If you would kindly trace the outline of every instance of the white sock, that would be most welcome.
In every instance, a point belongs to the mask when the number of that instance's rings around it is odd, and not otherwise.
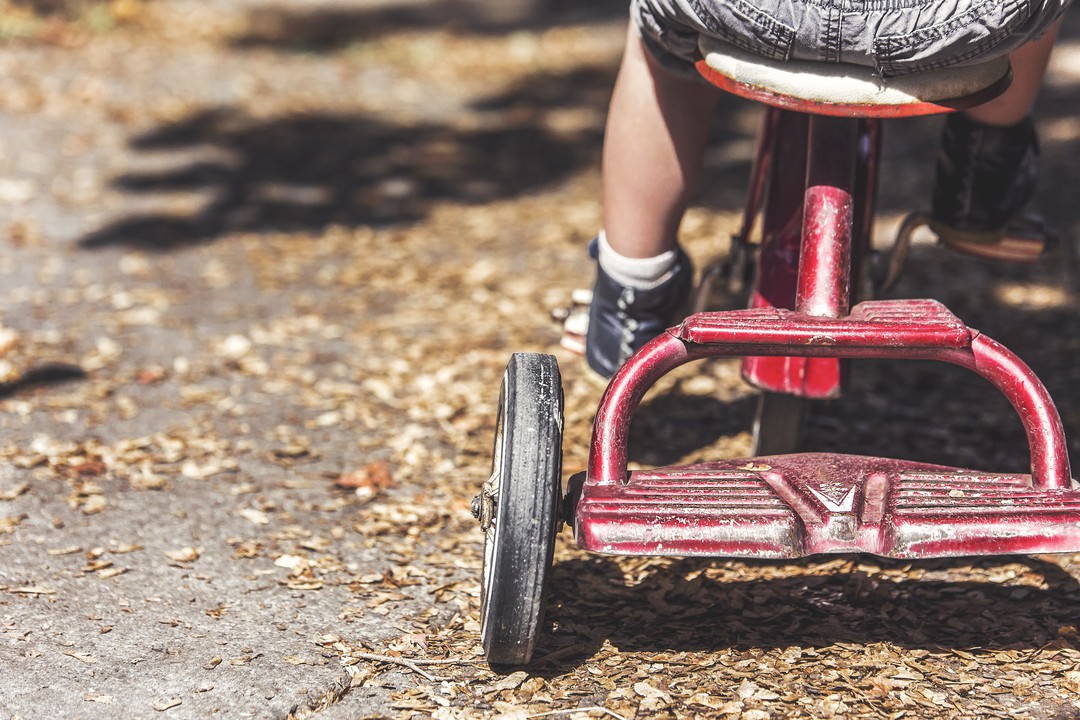
[[[606,274],[621,285],[639,290],[647,290],[657,286],[666,279],[677,261],[678,255],[677,250],[669,250],[657,256],[648,258],[629,258],[621,255],[612,249],[607,240],[605,232],[601,229],[598,240],[598,262]]]

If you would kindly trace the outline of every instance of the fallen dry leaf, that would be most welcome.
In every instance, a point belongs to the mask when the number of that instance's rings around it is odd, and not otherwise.
[[[238,511],[239,515],[250,522],[257,525],[264,525],[269,524],[270,520],[268,514],[260,510],[253,508],[244,508]]]
[[[61,654],[72,657],[86,664],[92,664],[98,662],[94,656],[87,653],[83,653],[72,651],[65,651]]]
[[[138,544],[123,544],[110,549],[110,552],[118,554],[126,554],[142,550],[145,546]]]
[[[19,333],[12,329],[0,325],[0,358],[6,355],[19,344],[20,338]]]
[[[24,513],[16,516],[12,516],[0,517],[0,533],[9,534],[13,533],[15,529],[27,517]]]
[[[396,486],[389,463],[380,461],[368,465],[361,469],[339,476],[335,482],[336,486],[345,489],[353,489],[356,496],[364,501],[372,499],[383,490]]]
[[[112,704],[115,700],[114,696],[102,694],[97,694],[88,693],[82,697],[86,701],[96,702],[106,704]]]
[[[0,501],[8,501],[13,500],[27,491],[29,487],[29,483],[24,482],[11,487],[0,490]]]
[[[200,550],[194,547],[188,546],[176,550],[168,551],[164,551],[164,555],[175,562],[180,563],[191,563],[200,558]]]
[[[8,588],[8,592],[19,594],[46,595],[52,595],[56,593],[56,591],[51,589],[41,587],[29,586],[24,587]]]
[[[105,510],[108,505],[107,499],[102,495],[90,495],[81,505],[81,510],[83,514],[90,515],[96,514]]]
[[[250,655],[237,657],[229,661],[230,665],[237,666],[241,665],[245,665],[258,658],[262,657],[262,653],[258,653]]]

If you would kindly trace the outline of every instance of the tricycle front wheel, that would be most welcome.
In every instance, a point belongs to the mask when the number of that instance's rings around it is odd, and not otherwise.
[[[561,444],[563,420],[563,402],[560,375],[556,359],[551,355],[514,353],[506,370],[501,391],[491,476],[477,500],[476,507],[485,534],[481,605],[481,636],[487,659],[491,664],[516,665],[530,661],[543,617],[544,592],[551,568],[561,500]]]

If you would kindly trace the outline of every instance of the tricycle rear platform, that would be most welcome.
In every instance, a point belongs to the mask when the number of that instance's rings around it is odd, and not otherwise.
[[[824,553],[862,552],[887,557],[909,559],[954,556],[1028,553],[1080,552],[1080,489],[1034,489],[1029,475],[986,473],[892,459],[821,453],[802,453],[630,472],[627,482],[610,485],[588,485],[582,473],[572,480],[568,512],[577,544],[591,551],[616,554],[743,557],[765,559],[791,558]]]

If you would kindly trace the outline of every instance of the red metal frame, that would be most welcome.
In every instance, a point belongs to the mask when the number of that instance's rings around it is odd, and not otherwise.
[[[864,552],[906,558],[1026,552],[1080,552],[1080,491],[1073,488],[1063,425],[1049,394],[1028,366],[1000,344],[965,325],[940,304],[929,299],[861,302],[845,317],[831,318],[775,308],[696,314],[649,343],[616,373],[601,401],[594,426],[588,471],[570,513],[577,543],[586,550],[609,553],[780,558],[830,552]],[[628,439],[632,416],[648,389],[667,372],[694,359],[751,353],[813,357],[922,359],[946,362],[965,367],[989,381],[1012,403],[1028,436],[1031,475],[1001,475],[888,459],[829,454],[797,454],[628,473]]]
[[[776,148],[760,144],[752,172],[750,197],[743,220],[745,237],[760,208],[762,215],[762,234],[751,307],[796,308],[800,297],[833,289],[834,297],[822,301],[834,311],[818,308],[815,312],[845,312],[852,303],[852,288],[857,286],[858,271],[869,247],[876,194],[876,174],[880,142],[878,121],[814,117],[769,107],[763,122],[763,137],[775,140]],[[761,390],[793,394],[816,399],[835,398],[840,394],[844,376],[842,364],[837,358],[770,357],[748,356],[742,362],[743,379]],[[846,204],[844,228],[834,228],[845,236],[833,242],[822,242],[821,232],[834,232],[832,226],[804,227],[806,202]],[[843,257],[817,257],[817,253],[837,250]],[[805,269],[799,270],[804,253],[809,255]],[[807,176],[808,159],[817,177]],[[847,201],[835,193],[842,190],[851,197]],[[844,273],[835,277],[824,275],[833,272]]]
[[[746,244],[760,213],[762,231],[750,309],[693,315],[640,349],[611,379],[595,418],[587,473],[573,478],[566,510],[578,543],[587,550],[617,553],[768,557],[791,557],[824,552],[866,552],[905,558],[1023,552],[1080,552],[1080,490],[1074,490],[1062,421],[1044,385],[1014,353],[959,320],[941,304],[930,300],[852,301],[860,269],[870,246],[879,158],[880,117],[891,116],[889,110],[815,105],[813,117],[773,107],[766,110],[739,241]],[[661,376],[692,360],[721,356],[743,357],[743,376],[761,388],[811,397],[833,397],[840,391],[842,362],[862,358],[935,360],[962,366],[986,379],[1012,403],[1027,434],[1031,475],[1001,475],[889,459],[830,454],[795,454],[628,473],[628,440],[632,416],[647,391]],[[909,106],[896,114],[914,114]]]

